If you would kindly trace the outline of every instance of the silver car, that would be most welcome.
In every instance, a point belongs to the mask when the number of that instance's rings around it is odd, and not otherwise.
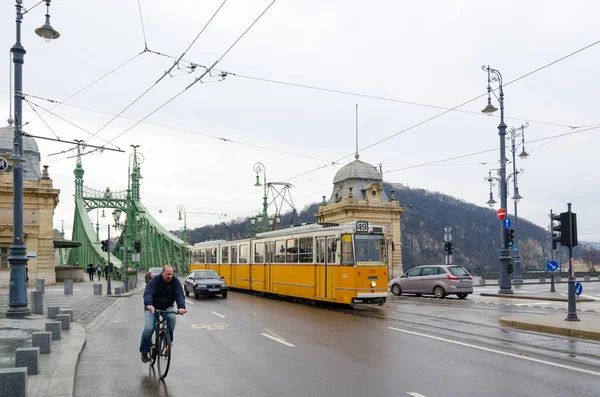
[[[473,278],[462,266],[448,265],[430,265],[413,268],[402,275],[393,279],[389,282],[389,286],[393,295],[400,295],[404,293],[421,294],[432,294],[437,298],[441,299],[448,295],[455,294],[458,298],[463,299],[469,294],[473,294]]]

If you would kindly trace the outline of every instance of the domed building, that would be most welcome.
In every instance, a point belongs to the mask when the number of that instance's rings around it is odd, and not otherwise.
[[[323,203],[319,208],[317,215],[318,223],[336,223],[340,224],[357,221],[365,221],[386,227],[388,244],[388,266],[390,270],[389,276],[402,274],[401,238],[400,217],[404,210],[394,196],[394,191],[391,191],[391,198],[387,196],[383,188],[383,177],[381,171],[372,165],[359,160],[359,155],[355,154],[355,160],[341,168],[334,177],[332,194],[328,201],[323,195]]]
[[[55,284],[55,255],[53,229],[53,219],[54,211],[59,201],[59,190],[53,188],[53,183],[47,172],[48,167],[44,165],[44,173],[40,169],[40,153],[36,142],[32,137],[23,136],[23,173],[24,185],[23,190],[24,198],[23,215],[24,237],[28,260],[29,285],[35,285],[35,279],[44,279],[47,284]],[[0,286],[5,287],[9,285],[10,279],[10,271],[8,261],[9,251],[13,238],[13,179],[12,166],[0,174]],[[13,150],[14,134],[14,126],[7,126],[0,129],[0,156],[8,162]]]

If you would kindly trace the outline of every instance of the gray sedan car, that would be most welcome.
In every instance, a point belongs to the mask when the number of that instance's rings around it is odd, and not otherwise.
[[[448,295],[455,294],[458,298],[463,299],[469,294],[473,294],[473,278],[462,266],[448,265],[430,265],[413,268],[402,275],[393,279],[389,283],[389,287],[394,295],[400,295],[404,293],[419,294],[432,294],[437,298],[441,299]]]

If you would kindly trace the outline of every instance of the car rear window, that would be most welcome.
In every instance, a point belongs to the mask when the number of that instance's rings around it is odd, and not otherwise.
[[[448,270],[452,275],[457,276],[468,276],[469,274],[463,267],[459,266],[451,266],[453,267],[448,267]]]

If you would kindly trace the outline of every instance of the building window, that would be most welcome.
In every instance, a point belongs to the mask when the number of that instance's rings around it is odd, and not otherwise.
[[[0,269],[7,269],[9,268],[8,264],[9,248],[7,247],[1,247],[0,250]]]

